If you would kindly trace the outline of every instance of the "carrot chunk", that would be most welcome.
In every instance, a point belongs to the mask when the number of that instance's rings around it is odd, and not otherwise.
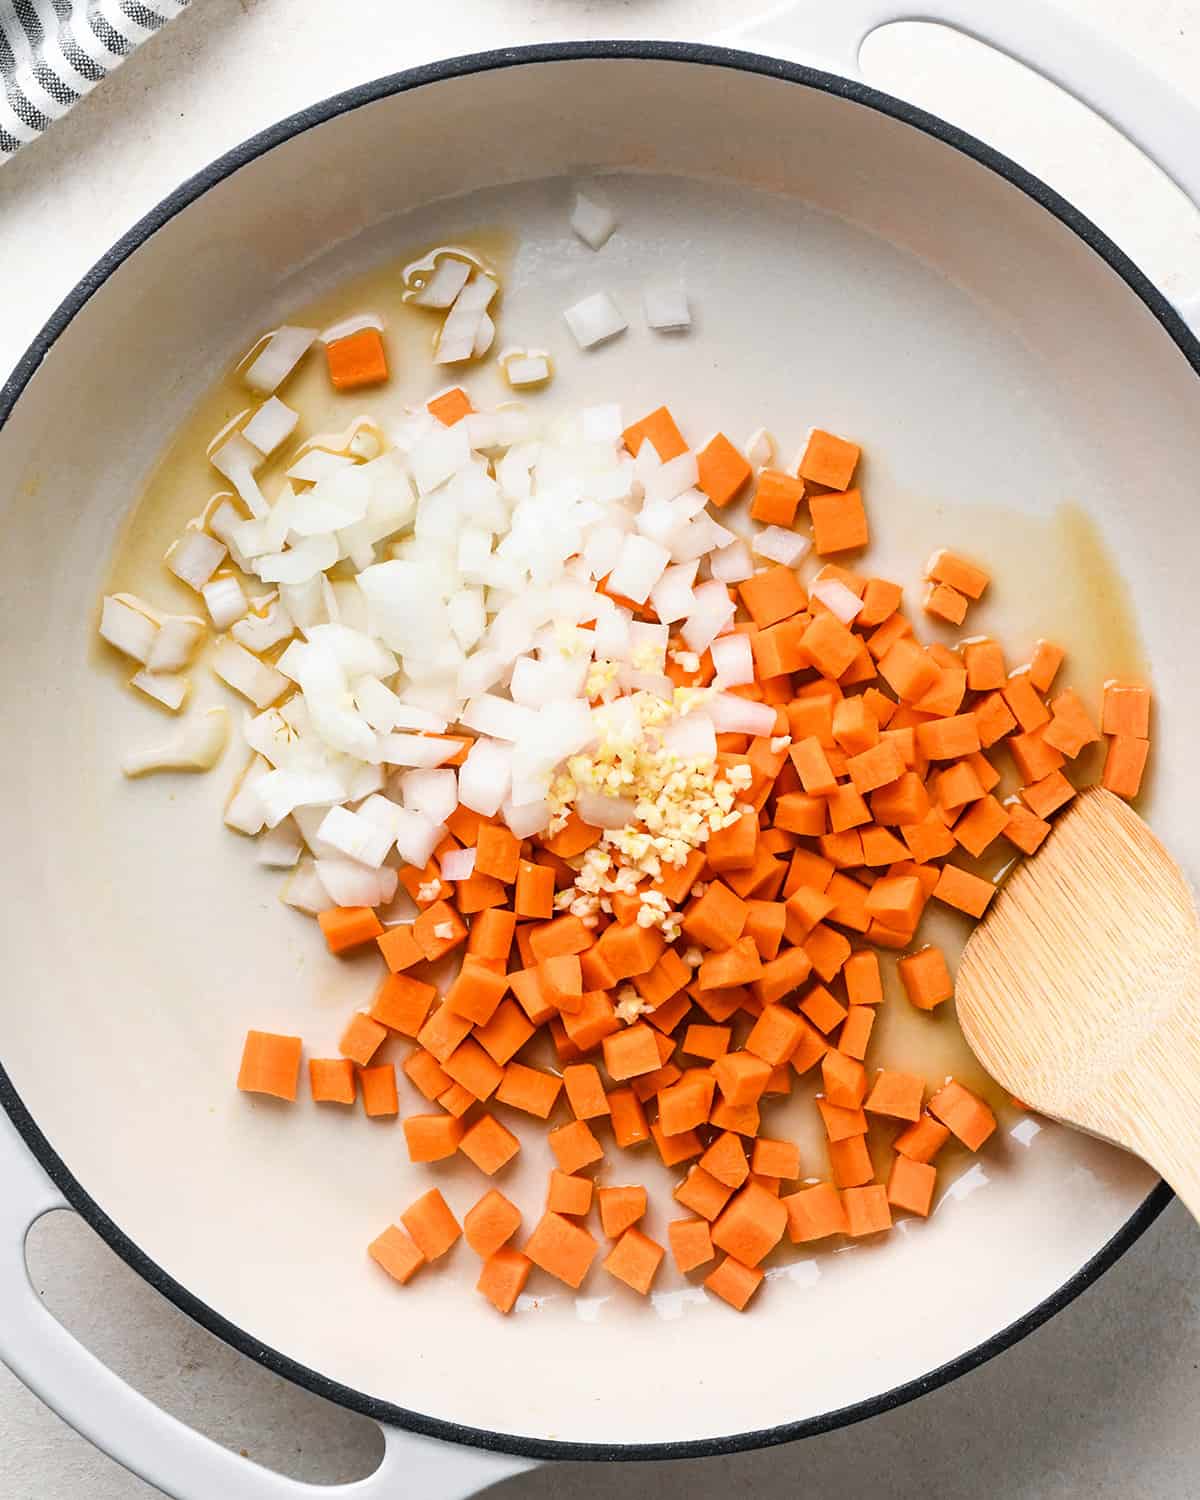
[[[535,1228],[525,1246],[524,1252],[533,1263],[576,1290],[585,1277],[598,1249],[596,1242],[588,1231],[564,1216],[547,1211]]]
[[[420,1267],[426,1263],[426,1259],[420,1249],[406,1231],[394,1225],[389,1227],[368,1246],[368,1254],[395,1280],[405,1285]]]
[[[710,1261],[714,1254],[709,1223],[705,1220],[692,1218],[672,1221],[668,1224],[668,1242],[678,1270],[682,1273],[686,1273]]]
[[[454,387],[429,400],[426,404],[427,409],[443,426],[452,426],[474,410],[468,395],[462,387]]]
[[[789,568],[780,563],[738,584],[738,592],[742,602],[754,623],[761,628],[773,625],[804,609],[807,602],[807,596],[796,574]]]
[[[933,894],[939,900],[975,918],[982,916],[995,893],[995,885],[956,866],[947,864],[943,867]]]
[[[561,1214],[576,1217],[585,1216],[590,1210],[595,1186],[590,1179],[566,1173],[556,1169],[551,1172],[546,1205],[548,1210]]]
[[[1136,798],[1140,790],[1149,751],[1149,741],[1122,732],[1110,737],[1101,783],[1106,789],[1126,799]]]
[[[1104,684],[1101,729],[1106,735],[1127,736],[1144,740],[1149,737],[1151,691],[1143,684],[1112,680]]]
[[[381,936],[384,930],[374,909],[369,907],[337,907],[318,913],[318,921],[330,952],[336,954],[349,951]]]
[[[552,1075],[516,1062],[509,1062],[503,1071],[503,1077],[495,1093],[496,1102],[506,1104],[543,1119],[549,1116],[562,1086],[562,1080]]]
[[[623,437],[625,445],[636,458],[643,441],[648,440],[663,463],[687,451],[687,446],[667,406],[661,406],[624,430]]]
[[[303,1040],[297,1037],[249,1030],[246,1037],[236,1086],[242,1091],[260,1093],[290,1101],[296,1098]]]
[[[953,982],[943,953],[936,945],[927,945],[916,953],[900,958],[898,965],[899,974],[910,1002],[919,1009],[931,1010],[953,997]]]
[[[697,454],[698,477],[697,486],[717,508],[722,508],[733,500],[751,477],[752,468],[742,454],[723,433],[717,433]]]
[[[827,1148],[833,1180],[838,1188],[844,1189],[861,1186],[873,1180],[874,1170],[864,1134],[860,1132],[836,1140],[831,1138],[827,1143]]]
[[[760,472],[750,512],[752,518],[767,525],[789,528],[794,525],[797,509],[805,494],[805,486],[802,480],[777,470],[764,469]]]
[[[427,1261],[432,1261],[446,1253],[461,1236],[462,1230],[439,1190],[435,1187],[420,1197],[401,1214],[401,1222]]]
[[[748,1266],[728,1254],[721,1263],[704,1281],[704,1286],[739,1311],[743,1311],[764,1278],[764,1273],[756,1267]]]
[[[399,1106],[394,1063],[389,1063],[359,1069],[358,1084],[366,1114],[370,1117],[384,1117],[398,1114]]]
[[[663,1248],[634,1226],[624,1232],[602,1263],[604,1269],[642,1295],[648,1294],[665,1252]]]
[[[788,1214],[781,1201],[755,1182],[748,1182],[732,1199],[717,1219],[711,1231],[714,1245],[724,1250],[746,1266],[756,1266],[778,1243],[786,1229]]]
[[[597,1195],[603,1232],[609,1239],[616,1239],[645,1215],[647,1207],[647,1192],[642,1185],[616,1187],[603,1187],[597,1190]]]
[[[898,1136],[893,1144],[896,1151],[913,1161],[928,1162],[933,1158],[949,1138],[950,1134],[948,1127],[928,1113],[924,1113]]]
[[[802,478],[831,489],[844,491],[848,488],[861,454],[860,446],[821,429],[812,429],[798,467],[798,473]]]
[[[410,1160],[414,1162],[430,1162],[446,1159],[455,1154],[464,1133],[464,1128],[460,1120],[450,1115],[411,1115],[404,1120],[403,1125]]]
[[[698,1163],[690,1168],[687,1175],[674,1191],[674,1198],[684,1206],[708,1221],[715,1220],[721,1213],[735,1190],[711,1175]]]
[[[952,1081],[932,1096],[929,1102],[929,1112],[948,1127],[953,1134],[973,1151],[978,1149],[996,1128],[996,1120],[990,1108],[974,1094],[959,1083]]]
[[[929,1212],[936,1183],[936,1168],[931,1165],[918,1162],[903,1155],[898,1155],[893,1159],[886,1190],[889,1204],[926,1218]]]
[[[329,376],[334,387],[339,390],[349,390],[382,383],[388,379],[389,371],[381,332],[373,327],[367,327],[329,343],[325,347]]]
[[[881,1232],[892,1227],[892,1220],[886,1186],[879,1184],[871,1184],[846,1188],[842,1196],[848,1225],[848,1233],[853,1237],[860,1237]]]
[[[585,1121],[576,1120],[551,1131],[547,1138],[561,1171],[572,1174],[603,1159],[603,1148]]]
[[[787,1226],[789,1237],[793,1243],[806,1243],[835,1234],[849,1233],[849,1226],[841,1194],[831,1183],[819,1183],[780,1199],[787,1213]]]
[[[353,1062],[347,1058],[332,1059],[310,1059],[309,1064],[310,1091],[314,1102],[331,1102],[353,1104],[356,1097],[356,1081]]]
[[[481,1259],[487,1260],[512,1238],[521,1224],[521,1214],[514,1204],[496,1189],[489,1189],[467,1213],[463,1222],[464,1237],[471,1248]]]
[[[497,1250],[483,1265],[476,1287],[500,1312],[506,1314],[510,1312],[525,1285],[533,1263],[527,1255],[506,1246]]]
[[[969,562],[959,555],[945,549],[939,549],[928,560],[925,570],[926,578],[952,587],[974,601],[980,598],[990,582],[990,575],[983,569]]]
[[[486,1175],[493,1175],[517,1155],[520,1149],[520,1143],[517,1137],[490,1114],[484,1114],[467,1129],[461,1139],[459,1149]]]

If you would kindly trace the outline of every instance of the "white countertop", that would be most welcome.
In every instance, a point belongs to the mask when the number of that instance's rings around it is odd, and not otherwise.
[[[489,1493],[570,1500],[619,1494],[626,1500],[679,1491],[703,1500],[739,1489],[761,1500],[807,1494],[938,1500],[985,1490],[998,1500],[1066,1500],[1138,1495],[1160,1500],[1194,1500],[1200,1482],[1200,1235],[1175,1204],[1111,1272],[1043,1329],[976,1373],[875,1421],[785,1448],[676,1466],[566,1466],[522,1476]],[[522,42],[618,36],[703,39],[751,9],[743,0],[458,0],[444,7],[403,0],[195,0],[192,7],[38,143],[0,171],[0,370],[9,368],[57,302],[108,245],[177,183],[234,143],[305,104],[371,77],[441,56]],[[314,1482],[343,1482],[372,1469],[380,1440],[372,1425],[288,1386],[226,1348],[159,1299],[74,1217],[60,1214],[35,1230],[31,1251],[35,1280],[56,1313],[113,1368],[174,1414],[263,1462]],[[1200,295],[1200,215],[1141,157],[1086,111],[969,43],[905,26],[870,42],[866,59],[870,81],[906,94],[1007,151],[1092,215],[1173,298]],[[140,1500],[158,1493],[89,1447],[0,1367],[0,1496],[17,1500]],[[1200,0],[1058,0],[1102,30],[1200,100]]]

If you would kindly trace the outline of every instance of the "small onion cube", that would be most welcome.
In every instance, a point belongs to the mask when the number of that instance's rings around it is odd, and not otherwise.
[[[198,592],[202,590],[226,556],[227,549],[225,545],[203,531],[193,530],[185,533],[169,552],[166,559],[167,568],[183,582]]]
[[[154,673],[169,673],[178,671],[188,665],[197,647],[206,633],[206,627],[201,620],[182,616],[172,616],[164,620],[155,637],[145,664],[148,671]]]
[[[270,335],[265,346],[242,374],[246,385],[265,394],[272,393],[289,375],[317,337],[316,330],[285,325]]]
[[[508,798],[512,782],[513,747],[495,740],[481,737],[475,741],[459,770],[459,800],[466,807],[486,817],[493,817]]]
[[[380,734],[378,743],[381,762],[392,766],[410,768],[434,768],[442,765],[456,754],[461,746],[456,742],[417,734],[401,733]]]
[[[336,454],[317,448],[312,448],[297,459],[287,471],[287,477],[303,483],[317,483],[328,478],[338,471],[354,466],[354,460],[345,454]]]
[[[564,310],[563,316],[580,349],[592,348],[614,337],[624,331],[629,324],[611,297],[606,292],[597,292]]]
[[[276,769],[264,776],[255,789],[262,805],[266,826],[274,827],[297,808],[329,806],[342,801],[346,793],[342,781],[334,772],[325,770],[288,770]]]
[[[496,740],[517,741],[533,731],[537,717],[528,707],[485,693],[474,698],[467,703],[460,717],[460,721],[464,727]]]
[[[658,283],[645,286],[643,293],[643,305],[646,322],[651,329],[663,331],[680,331],[690,328],[692,322],[686,292],[680,283]]]
[[[307,537],[285,551],[260,558],[254,562],[254,571],[262,581],[282,585],[305,584],[337,563],[339,550],[336,537],[327,534]],[[302,623],[288,599],[288,607],[297,623]]]
[[[693,560],[668,567],[650,593],[650,602],[660,621],[669,624],[687,617],[695,607],[695,598],[692,587],[697,572],[698,562]]]
[[[735,613],[735,606],[729,598],[725,585],[714,579],[697,586],[695,590],[696,608],[685,621],[680,632],[687,649],[701,656],[732,620]]]
[[[711,720],[716,733],[742,733],[754,736],[769,736],[773,734],[776,718],[776,709],[771,705],[760,703],[734,695],[716,692],[705,702],[705,710]]]
[[[318,838],[349,858],[375,869],[381,866],[394,841],[389,830],[382,829],[376,824],[341,806],[332,806],[318,828]]]
[[[248,650],[258,653],[265,652],[294,634],[295,626],[281,600],[273,599],[262,614],[252,611],[232,625],[231,632],[232,638]]]
[[[674,500],[695,486],[698,481],[698,461],[695,453],[689,450],[661,465],[645,478],[644,484],[645,498],[648,503],[658,500]]]
[[[311,915],[316,915],[328,909],[334,904],[331,896],[319,878],[313,860],[303,859],[285,886],[281,898],[285,904]]]
[[[263,462],[263,455],[238,432],[234,432],[209,455],[209,460],[215,468],[233,484],[239,495],[255,517],[264,517],[270,508],[254,477],[256,471]]]
[[[213,625],[217,631],[224,631],[247,614],[249,605],[239,580],[234,575],[225,575],[204,584],[201,591]]]
[[[265,827],[265,811],[257,789],[263,778],[271,772],[271,765],[260,755],[256,754],[241,776],[226,806],[224,820],[226,826],[248,835],[258,834]]]
[[[397,815],[396,847],[402,858],[409,864],[423,868],[429,863],[435,848],[444,834],[444,825],[436,823],[424,815],[401,807]]]
[[[290,687],[287,678],[273,667],[265,663],[231,639],[220,643],[213,657],[212,668],[217,676],[261,710],[273,704]]]
[[[435,823],[445,823],[453,812],[458,802],[458,779],[454,768],[439,769],[416,769],[406,772],[399,777],[399,787],[404,806],[410,810],[421,813]]]
[[[750,638],[743,634],[732,634],[713,640],[709,649],[715,671],[714,685],[719,688],[744,685],[754,681],[754,666]]]
[[[315,872],[323,887],[328,891],[331,902],[338,906],[363,906],[376,907],[391,899],[396,879],[396,872],[388,868],[375,870],[350,859],[332,857],[316,859]]]
[[[379,332],[384,330],[384,320],[378,314],[369,313],[349,316],[330,325],[320,331],[319,338],[322,343],[327,345],[366,329],[372,329]]]
[[[256,857],[259,864],[267,868],[290,869],[297,866],[304,845],[293,821],[287,820],[274,829],[265,831],[256,841]]]
[[[276,396],[272,396],[262,404],[242,429],[243,435],[263,456],[270,456],[291,434],[299,422],[299,413],[289,407]]]
[[[514,388],[518,388],[541,384],[549,380],[551,373],[551,368],[548,356],[541,353],[529,352],[524,354],[515,354],[501,361],[504,374],[509,385]]]
[[[844,624],[849,625],[858,615],[864,607],[862,599],[837,578],[831,577],[818,577],[809,588],[810,596],[818,599]]]
[[[472,267],[469,262],[454,256],[440,256],[422,288],[407,299],[414,304],[435,309],[445,309],[450,307],[471,275]]]
[[[767,526],[755,534],[752,543],[755,554],[793,568],[808,554],[811,547],[810,539],[792,530],[775,526]]]
[[[583,438],[590,442],[612,442],[615,446],[622,438],[624,424],[621,405],[611,403],[585,408],[580,415],[580,427]]]
[[[661,734],[663,746],[684,760],[714,759],[717,752],[715,732],[711,718],[699,709],[671,721],[663,727]]]
[[[643,604],[671,561],[671,555],[666,548],[647,538],[636,534],[627,534],[623,540],[618,560],[609,577],[608,592],[630,599],[636,604]]]
[[[582,790],[575,801],[575,810],[581,820],[590,826],[610,830],[622,829],[636,820],[636,804],[632,799],[608,796]]]
[[[103,601],[99,633],[103,639],[122,653],[143,664],[147,663],[159,630],[156,622],[118,596],[106,596]]]
[[[122,773],[131,779],[161,770],[208,771],[214,766],[224,750],[229,734],[228,715],[224,708],[210,710],[200,717],[181,723],[170,738],[129,754],[122,761]]]
[[[515,804],[506,800],[501,809],[502,817],[514,836],[520,839],[530,838],[548,828],[551,816],[548,804],[543,799],[523,804]]]
[[[749,463],[757,470],[774,464],[777,448],[773,437],[766,429],[759,427],[751,436],[746,444],[745,455]]]
[[[605,244],[615,229],[617,221],[611,209],[605,204],[582,192],[577,192],[570,218],[571,229],[592,249],[597,251]]]
[[[753,576],[754,570],[754,563],[749,549],[744,541],[738,539],[727,546],[711,552],[708,558],[709,568],[712,578],[727,584],[741,582]]]
[[[446,852],[440,863],[441,878],[448,883],[457,883],[469,879],[474,871],[477,852],[475,848],[456,848]]]
[[[411,469],[419,494],[424,495],[442,486],[457,472],[468,467],[472,461],[468,430],[461,422],[448,427],[439,427],[431,431],[414,445],[409,457]]]
[[[177,674],[142,670],[130,678],[130,686],[144,693],[172,712],[178,712],[186,699],[190,686],[189,680]]]

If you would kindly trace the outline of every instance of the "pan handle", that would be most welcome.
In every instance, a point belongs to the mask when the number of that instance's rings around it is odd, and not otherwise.
[[[942,23],[1007,55],[1062,87],[1120,131],[1164,171],[1196,206],[1200,208],[1200,111],[1184,94],[1125,49],[1114,44],[1050,0],[1003,0],[1002,4],[984,5],[978,0],[842,0],[816,5],[807,0],[787,0],[723,34],[719,40],[856,77],[860,76],[859,57],[864,39],[882,26],[904,20]],[[1200,332],[1199,296],[1176,302],[1181,316]]]
[[[361,1481],[334,1487],[298,1482],[241,1457],[165,1413],[109,1371],[49,1313],[31,1283],[25,1259],[25,1240],[32,1225],[46,1213],[70,1205],[32,1156],[7,1113],[0,1108],[0,1358],[19,1379],[61,1417],[102,1451],[176,1500],[212,1500],[212,1496],[236,1496],[238,1500],[386,1500],[467,1500],[487,1487],[533,1466],[530,1460],[434,1440],[393,1427],[384,1427],[385,1454],[376,1472]]]

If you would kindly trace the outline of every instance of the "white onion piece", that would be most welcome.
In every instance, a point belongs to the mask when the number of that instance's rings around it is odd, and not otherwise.
[[[671,545],[671,560],[677,562],[699,558],[729,545],[737,540],[735,534],[719,524],[707,512],[698,515],[675,533]]]
[[[420,290],[408,297],[409,301],[417,305],[437,309],[449,308],[471,275],[472,268],[471,263],[453,256],[442,256],[437,259],[434,269]]]
[[[264,777],[255,788],[261,801],[266,825],[272,828],[298,808],[329,806],[342,801],[345,795],[345,788],[340,777],[328,770],[286,770],[276,769]]]
[[[327,345],[366,329],[373,329],[379,332],[384,330],[384,320],[376,314],[368,313],[348,317],[330,325],[320,332],[319,338],[322,343]]]
[[[384,784],[384,774],[381,765],[364,763],[353,770],[348,777],[346,801],[354,802],[382,791]]]
[[[772,706],[729,694],[716,692],[706,701],[705,710],[710,717],[716,733],[743,733],[755,736],[769,736],[773,734],[776,722],[776,709]]]
[[[309,645],[332,656],[348,677],[355,678],[368,674],[381,678],[389,677],[397,671],[398,664],[394,655],[368,634],[341,623],[324,623],[307,627],[305,632]]]
[[[267,868],[290,869],[297,865],[302,852],[303,843],[293,822],[286,820],[274,829],[265,831],[256,841],[256,858],[258,863]]]
[[[334,902],[318,876],[314,862],[305,857],[285,885],[280,898],[285,904],[311,915],[316,915],[332,907]]]
[[[170,738],[127,755],[122,762],[122,771],[127,777],[132,778],[163,770],[208,771],[214,766],[225,748],[229,734],[228,713],[222,708],[216,708],[181,724]]]
[[[265,394],[272,393],[284,381],[307,351],[316,337],[316,330],[285,325],[270,335],[265,346],[245,370],[242,377],[246,385]]]
[[[631,799],[607,796],[583,790],[576,799],[575,810],[582,821],[590,826],[610,830],[622,829],[636,820],[636,803]]]
[[[591,348],[612,338],[624,331],[628,325],[627,320],[609,295],[604,292],[598,292],[565,309],[562,316],[581,350]]]
[[[690,760],[715,758],[717,751],[715,732],[711,718],[701,710],[695,710],[670,721],[661,730],[662,745],[682,759]]]
[[[212,507],[207,514],[205,522],[208,531],[232,550],[234,528],[246,519],[234,504],[231,498],[221,498],[218,504]]]
[[[741,582],[753,576],[754,566],[750,551],[745,542],[739,539],[726,546],[711,552],[708,557],[709,569],[712,577],[725,584]]]
[[[861,612],[864,606],[862,601],[855,593],[839,580],[833,577],[817,577],[809,588],[810,596],[819,600],[844,624],[850,624]]]
[[[684,623],[680,632],[686,648],[701,656],[735,616],[735,607],[728,594],[725,585],[714,579],[697,586],[695,590],[696,608]]]
[[[342,858],[340,852],[320,838],[320,829],[327,812],[327,806],[302,806],[295,809],[291,815],[291,820],[297,827],[309,851],[318,859],[333,858]]]
[[[549,358],[545,353],[536,351],[523,352],[515,351],[500,357],[500,364],[508,384],[515,389],[542,384],[550,379],[551,367]]]
[[[279,671],[265,663],[232,640],[219,643],[212,660],[212,669],[217,676],[261,710],[273,704],[288,688],[288,681]]]
[[[512,783],[512,747],[494,740],[480,737],[471,747],[459,771],[459,800],[464,806],[487,817],[494,816],[509,796]]]
[[[412,474],[420,496],[429,493],[446,483],[452,476],[471,462],[471,451],[468,431],[464,423],[457,423],[450,427],[436,426],[415,444],[409,456]]]
[[[405,772],[398,777],[398,783],[404,806],[427,817],[432,823],[443,824],[450,817],[458,803],[458,779],[454,768],[439,769],[417,769]]]
[[[643,306],[646,322],[651,329],[662,331],[681,331],[690,328],[692,322],[686,291],[680,283],[655,283],[646,286],[643,291]]]
[[[265,652],[294,634],[295,626],[281,600],[275,598],[270,601],[263,613],[252,611],[232,626],[231,633],[233,639],[248,650],[258,653]]]
[[[615,229],[617,221],[611,209],[605,203],[578,191],[575,197],[570,219],[571,228],[592,250],[599,250],[607,241]]]
[[[457,676],[457,692],[461,698],[468,699],[486,693],[488,689],[502,682],[510,670],[510,662],[501,653],[485,650],[477,650],[463,665]]]
[[[249,607],[245,594],[237,577],[230,574],[219,577],[203,585],[201,592],[214,628],[219,632],[224,631],[246,615]]]
[[[177,674],[142,670],[130,678],[130,686],[146,694],[171,712],[179,712],[190,690],[190,680]]]
[[[164,619],[155,637],[145,663],[147,670],[152,673],[167,673],[176,672],[189,664],[197,647],[207,632],[205,624],[195,617],[172,616]]]
[[[254,564],[254,571],[264,582],[293,585],[306,583],[335,564],[338,559],[338,543],[332,535],[309,536],[284,552],[258,559]]]
[[[516,741],[532,733],[537,720],[530,708],[490,694],[482,694],[468,702],[459,718],[463,726],[494,739]]]
[[[192,530],[185,533],[172,547],[165,558],[169,570],[183,582],[198,592],[202,590],[226,556],[226,545],[202,531]]]
[[[225,809],[224,820],[226,826],[248,835],[258,834],[264,827],[266,815],[258,791],[259,783],[272,771],[269,762],[259,754],[255,754],[239,779]]]
[[[313,448],[299,457],[287,471],[287,477],[303,483],[318,483],[338,472],[354,466],[354,459],[344,454],[335,454],[322,449]]]
[[[465,651],[476,645],[486,631],[487,623],[486,612],[482,592],[477,589],[460,590],[447,601],[447,617],[450,628],[459,646]]]
[[[751,436],[746,444],[745,455],[749,463],[757,469],[771,466],[775,461],[777,449],[774,437],[766,429],[759,427]]]
[[[469,879],[474,871],[477,852],[475,848],[449,849],[440,861],[440,870],[441,878],[448,883],[457,883]]]
[[[405,705],[401,698],[374,675],[361,675],[354,683],[353,696],[356,709],[372,728],[385,733],[400,728],[440,732],[446,728],[446,721],[422,709],[415,709]]]
[[[732,634],[714,640],[709,647],[715,671],[714,685],[718,688],[744,685],[754,681],[754,666],[750,637],[743,634]]]
[[[650,593],[650,602],[660,621],[669,624],[687,617],[695,607],[695,598],[692,587],[698,568],[698,560],[669,566]]]
[[[315,860],[315,872],[323,887],[327,890],[332,904],[336,906],[363,906],[376,907],[392,899],[397,879],[396,871],[388,867],[375,870],[355,861],[339,858]]]
[[[811,539],[792,530],[769,525],[754,535],[752,542],[753,549],[758,555],[793,568],[806,557],[811,547]]]
[[[629,534],[623,540],[618,560],[609,577],[608,592],[621,595],[637,604],[643,604],[671,561],[671,553],[663,546],[637,534]]]
[[[473,357],[477,340],[487,320],[487,308],[498,289],[497,282],[482,273],[476,273],[462,288],[448,312],[435,345],[434,360],[435,364],[456,363]]]
[[[658,466],[644,481],[645,498],[648,503],[657,500],[672,500],[694,487],[698,481],[698,461],[695,452],[689,450]]]
[[[319,573],[298,584],[281,583],[279,590],[280,601],[297,628],[305,628],[325,620],[327,616],[323,598],[322,579]]]
[[[472,357],[477,359],[482,357],[490,348],[494,340],[496,331],[494,322],[488,314],[484,313],[480,317],[477,327],[472,347]]]
[[[369,796],[355,809],[359,816],[388,834],[393,843],[401,822],[399,815],[401,810],[400,805],[387,796],[376,793]]]
[[[127,656],[143,664],[147,663],[160,627],[155,621],[118,596],[104,596],[98,633],[104,640]]]
[[[615,566],[628,528],[607,524],[594,528],[586,543],[583,554],[591,576],[596,579],[606,578]]]
[[[548,827],[551,816],[548,804],[545,799],[518,805],[506,800],[502,807],[501,813],[505,822],[513,834],[520,839],[528,838],[542,832]]]
[[[428,738],[417,734],[392,733],[379,735],[379,751],[382,762],[396,767],[429,768],[439,767],[458,752],[460,745],[454,742],[435,738]]]
[[[392,847],[394,840],[389,830],[380,828],[377,824],[342,806],[333,806],[327,812],[318,829],[318,838],[348,858],[375,869],[380,867]]]
[[[585,408],[580,415],[580,429],[583,437],[589,441],[617,444],[621,441],[624,428],[622,410],[619,404],[611,403]]]
[[[422,868],[428,864],[445,831],[444,825],[435,823],[424,815],[401,807],[397,815],[396,847],[402,858],[409,864]]]
[[[595,630],[595,654],[597,659],[624,660],[630,656],[632,648],[631,626],[633,621],[632,612],[623,607],[616,607],[599,613]]]
[[[299,413],[288,406],[276,396],[272,396],[261,405],[242,430],[244,437],[265,456],[270,456],[291,434],[299,422]]]
[[[264,517],[270,508],[254,477],[256,471],[263,461],[263,455],[239,433],[235,431],[208,456],[212,465],[232,483],[254,517]]]
[[[299,537],[311,537],[352,527],[366,516],[371,500],[374,478],[371,464],[338,470],[293,499],[289,507],[289,529]]]

